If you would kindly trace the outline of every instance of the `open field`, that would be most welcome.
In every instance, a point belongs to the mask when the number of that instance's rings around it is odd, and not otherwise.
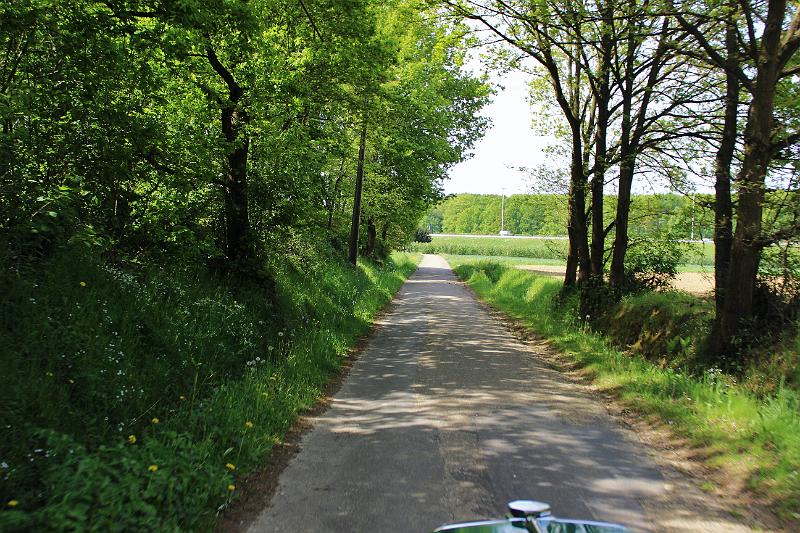
[[[697,295],[706,295],[710,294],[714,286],[714,281],[713,272],[683,271],[679,272],[672,284],[673,288]],[[531,264],[515,264],[516,268],[556,278],[563,278],[566,269],[561,265]]]
[[[490,261],[537,273],[556,278],[563,278],[565,271],[565,261],[561,259],[526,257],[514,257],[475,255],[443,254],[459,263],[470,263],[486,261]],[[714,286],[714,278],[713,265],[683,264],[678,267],[679,272],[673,284],[673,288],[693,294],[703,296],[710,294]]]
[[[479,238],[464,236],[433,236],[431,243],[412,243],[411,250],[415,252],[467,256],[488,256],[519,259],[524,258],[553,261],[555,263],[541,263],[544,264],[555,264],[565,262],[568,245],[568,241],[562,238],[521,238],[490,236]],[[696,242],[684,243],[686,249],[683,262],[690,270],[698,270],[713,267],[714,245],[710,243]]]

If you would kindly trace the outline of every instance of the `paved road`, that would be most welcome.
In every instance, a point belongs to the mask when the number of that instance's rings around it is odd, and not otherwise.
[[[650,458],[606,414],[601,403],[584,394],[536,358],[477,303],[439,256],[425,256],[419,269],[404,286],[328,410],[302,440],[301,449],[282,474],[277,495],[248,531],[359,532],[426,532],[447,521],[504,515],[506,501],[523,498],[548,501],[558,516],[619,521],[639,531],[650,530],[641,502],[664,491],[664,480]]]

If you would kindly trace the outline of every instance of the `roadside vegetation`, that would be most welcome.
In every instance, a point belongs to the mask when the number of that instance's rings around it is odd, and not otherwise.
[[[413,252],[437,254],[516,258],[527,258],[527,264],[566,264],[569,243],[566,239],[485,237],[431,236],[431,242],[414,242],[409,246]],[[699,269],[713,269],[714,247],[713,243],[692,242],[690,243],[675,243],[672,247],[680,254],[679,265],[693,266]],[[641,248],[651,247],[655,239],[646,239],[639,242]],[[635,243],[631,248],[636,248]]]
[[[491,60],[503,68],[530,74],[529,100],[534,108],[533,127],[555,139],[545,151],[548,160],[528,171],[531,188],[546,195],[509,197],[508,229],[524,233],[548,233],[560,226],[569,239],[563,284],[565,292],[577,291],[581,298],[581,314],[597,315],[594,304],[625,294],[630,286],[640,283],[646,269],[632,268],[641,236],[648,238],[647,248],[692,234],[714,239],[714,316],[703,349],[706,358],[721,367],[748,365],[749,346],[767,330],[778,330],[792,322],[800,308],[800,291],[784,282],[796,274],[787,266],[762,284],[762,262],[771,255],[792,256],[800,240],[800,113],[797,77],[800,46],[800,6],[780,0],[648,3],[634,0],[619,2],[592,1],[536,3],[444,0],[452,14],[478,24]],[[445,202],[426,221],[431,228],[439,217],[443,231],[498,232],[498,196],[479,197],[464,195]],[[636,195],[651,186],[668,188],[680,195]],[[658,226],[674,229],[675,235],[649,233]],[[715,192],[711,195],[697,195],[698,185]]]
[[[713,303],[675,292],[631,294],[612,304],[598,317],[582,316],[579,294],[575,293],[565,297],[559,280],[507,267],[492,261],[465,261],[462,257],[452,256],[447,260],[482,299],[549,340],[582,368],[584,374],[591,377],[596,385],[615,394],[629,407],[657,418],[702,451],[711,465],[726,469],[734,476],[744,476],[750,489],[767,497],[776,512],[796,524],[800,519],[800,419],[797,412],[800,405],[800,337],[788,335],[779,342],[754,354],[750,364],[733,373],[708,365],[699,348],[713,321]]]
[[[386,304],[416,265],[408,255],[395,254],[381,266],[362,261],[356,270],[332,254],[322,255],[308,247],[305,253],[273,267],[276,298],[272,298],[262,283],[229,275],[215,277],[202,268],[184,266],[136,268],[123,264],[112,265],[73,250],[2,272],[0,285],[5,296],[0,306],[0,386],[6,399],[0,416],[3,432],[0,490],[7,508],[0,516],[2,531],[75,531],[194,530],[210,528],[216,515],[227,507],[236,495],[236,479],[256,467],[302,411],[315,403],[350,348],[368,328],[375,313]]]
[[[0,531],[200,531],[213,529],[215,517],[236,500],[238,476],[256,468],[301,410],[313,404],[351,346],[415,266],[409,256],[391,253],[407,242],[427,209],[442,198],[441,183],[451,166],[463,160],[487,125],[479,113],[492,91],[483,78],[461,69],[470,43],[463,25],[436,17],[434,9],[413,0],[271,2],[0,0],[0,449]]]

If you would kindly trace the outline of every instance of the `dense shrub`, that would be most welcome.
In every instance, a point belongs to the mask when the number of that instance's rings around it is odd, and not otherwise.
[[[0,531],[133,531],[205,529],[236,493],[234,474],[251,469],[282,435],[299,410],[312,405],[347,349],[414,267],[408,258],[397,256],[381,267],[363,262],[356,269],[299,238],[289,238],[293,252],[285,250],[269,270],[276,283],[274,295],[256,279],[210,274],[202,269],[176,265],[114,264],[75,250],[64,250],[49,258],[2,268],[0,281],[0,387],[4,400],[0,415],[3,438],[0,443]]]
[[[418,228],[415,234],[414,242],[424,243],[428,243],[432,242],[432,238],[429,232],[425,229]]]
[[[658,238],[643,240],[630,245],[625,256],[625,265],[627,288],[627,292],[635,292],[645,290],[668,289],[677,274],[677,270],[684,258],[686,245],[668,236],[662,236]]]

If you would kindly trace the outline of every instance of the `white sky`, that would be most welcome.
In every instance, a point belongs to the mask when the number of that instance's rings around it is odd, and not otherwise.
[[[444,182],[444,192],[448,194],[459,193],[500,194],[504,188],[506,195],[529,192],[524,173],[515,169],[519,167],[535,167],[544,161],[545,155],[542,150],[546,144],[545,137],[537,136],[531,128],[531,108],[527,101],[527,76],[519,71],[513,71],[499,78],[492,74],[492,80],[504,86],[506,90],[500,90],[493,96],[493,102],[483,110],[483,115],[491,118],[493,123],[482,140],[477,143],[473,151],[475,155],[470,159],[453,167],[449,173],[450,179]]]
[[[515,70],[501,76],[490,72],[491,81],[504,87],[504,91],[498,88],[491,104],[485,107],[482,114],[492,119],[492,126],[474,148],[472,158],[453,167],[449,173],[450,179],[444,182],[444,194],[466,193],[485,194],[500,194],[504,192],[508,195],[531,192],[526,174],[516,169],[520,167],[534,168],[542,164],[547,156],[543,150],[552,139],[535,133],[531,127],[532,119],[532,108],[528,102],[528,75]],[[667,192],[670,188],[664,183],[636,180],[633,193]],[[695,181],[696,192],[714,192],[709,184]],[[475,70],[481,69],[478,60],[474,59],[467,64]],[[606,191],[613,194],[613,186]]]

